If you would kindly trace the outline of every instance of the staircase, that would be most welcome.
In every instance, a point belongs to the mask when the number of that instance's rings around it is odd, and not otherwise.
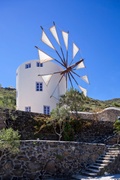
[[[74,175],[73,178],[76,179],[81,179],[81,175],[89,177],[95,177],[99,175],[101,171],[103,171],[105,167],[109,165],[109,163],[113,162],[118,155],[119,153],[120,155],[120,148],[113,146],[109,147],[108,147],[106,152],[97,159],[94,164],[93,164],[89,166],[83,171],[82,171],[80,175]]]

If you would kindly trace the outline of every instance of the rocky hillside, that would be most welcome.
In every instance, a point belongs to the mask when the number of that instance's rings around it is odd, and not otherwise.
[[[9,109],[15,109],[16,101],[16,90],[13,88],[4,88],[0,87],[0,108]]]
[[[87,97],[84,102],[82,106],[82,110],[80,111],[96,112],[104,109],[108,107],[120,107],[120,98],[113,99],[104,101],[94,99]],[[16,103],[16,90],[13,88],[4,88],[0,87],[0,108],[9,109],[15,109]]]
[[[85,109],[85,111],[94,112],[100,111],[106,108],[111,107],[120,107],[120,98],[117,98],[109,100],[102,101],[100,100],[96,100],[91,98],[87,98],[87,99],[84,104],[83,106]]]

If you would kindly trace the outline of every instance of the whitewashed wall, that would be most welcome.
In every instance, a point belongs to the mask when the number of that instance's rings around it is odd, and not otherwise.
[[[36,64],[40,60],[32,60],[27,62],[26,62],[19,66],[16,72],[16,89],[17,93],[16,98],[16,109],[19,110],[25,111],[25,107],[26,107],[30,106],[32,112],[43,113],[43,106],[50,106],[50,111],[56,107],[56,103],[58,103],[59,96],[65,93],[66,91],[66,82],[65,77],[64,77],[53,95],[54,97],[49,98],[52,94],[60,79],[60,74],[53,75],[47,87],[41,76],[37,76],[40,74],[46,74],[51,73],[62,70],[62,68],[56,64],[52,62],[47,62],[43,64],[43,67],[37,67]],[[36,91],[36,82],[42,82],[43,84],[43,91]],[[31,63],[31,68],[25,68],[25,65],[29,63]]]

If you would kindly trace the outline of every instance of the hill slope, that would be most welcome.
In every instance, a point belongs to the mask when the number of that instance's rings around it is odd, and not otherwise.
[[[102,101],[100,100],[96,100],[91,98],[87,98],[83,106],[85,108],[82,110],[92,112],[96,112],[104,109],[108,107],[120,107],[120,98],[117,98],[109,100]]]
[[[2,88],[1,86],[0,91],[0,108],[11,109],[15,109],[16,101],[16,90],[12,88]]]
[[[117,98],[109,100],[104,101],[92,99],[92,98],[87,97],[85,101],[84,102],[82,109],[80,108],[82,111],[95,112],[100,111],[98,110],[103,110],[104,108],[111,107],[120,107],[120,98]],[[15,109],[16,103],[16,90],[12,88],[2,88],[1,86],[0,91],[0,108]]]

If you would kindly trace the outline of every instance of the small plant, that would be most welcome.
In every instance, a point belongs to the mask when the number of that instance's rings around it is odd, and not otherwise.
[[[56,160],[57,158],[60,162],[61,161],[65,158],[63,157],[65,156],[58,154],[56,156]]]
[[[11,152],[11,153],[15,153],[19,152],[20,140],[20,134],[19,136],[18,131],[15,131],[11,128],[7,129],[2,129],[0,132],[0,148],[1,150],[5,150],[5,149]]]

